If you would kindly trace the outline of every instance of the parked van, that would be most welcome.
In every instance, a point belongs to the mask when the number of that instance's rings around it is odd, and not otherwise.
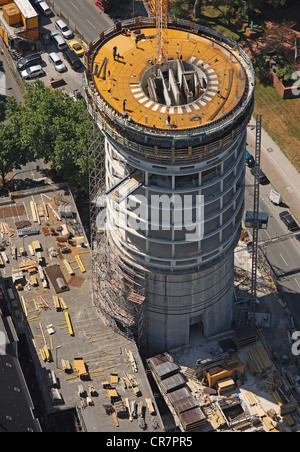
[[[63,38],[60,34],[59,32],[51,32],[50,35],[51,38],[54,42],[58,50],[64,50],[68,48],[67,44]]]
[[[37,54],[31,54],[33,55],[29,55],[22,58],[17,62],[17,68],[21,71],[22,71],[28,68],[28,67],[41,64],[42,60],[41,55]]]
[[[55,28],[61,33],[64,38],[69,39],[73,37],[73,33],[67,25],[60,19],[55,22]]]

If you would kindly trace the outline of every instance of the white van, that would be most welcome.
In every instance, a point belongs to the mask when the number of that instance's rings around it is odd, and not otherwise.
[[[56,21],[55,22],[55,27],[62,35],[65,39],[69,39],[73,37],[73,33],[67,25],[60,19]]]
[[[63,38],[60,34],[59,32],[51,32],[50,35],[51,38],[54,42],[58,50],[63,50],[68,48],[67,44]]]

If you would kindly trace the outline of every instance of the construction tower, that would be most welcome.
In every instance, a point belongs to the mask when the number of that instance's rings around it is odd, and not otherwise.
[[[165,9],[167,2],[152,0],[152,6],[156,18],[137,18],[117,23],[113,28],[101,33],[85,54],[86,69],[84,79],[87,105],[104,137],[105,171],[105,196],[101,198],[101,178],[95,180],[91,190],[94,199],[100,199],[98,233],[94,232],[94,302],[108,321],[125,334],[134,338],[140,346],[159,352],[188,344],[194,331],[201,332],[206,338],[231,329],[234,282],[234,249],[239,239],[244,206],[246,138],[246,130],[253,111],[254,73],[250,59],[237,43],[215,31],[183,20],[168,19]]]

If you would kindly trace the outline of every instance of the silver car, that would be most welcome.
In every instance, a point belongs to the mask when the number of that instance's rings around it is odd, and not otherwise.
[[[56,71],[60,72],[64,72],[67,69],[65,65],[58,55],[57,53],[53,52],[49,54],[49,62],[55,67]]]
[[[60,19],[55,22],[55,27],[62,35],[65,39],[69,39],[73,37],[73,33],[67,25]]]
[[[35,65],[28,68],[21,72],[21,74],[22,78],[26,79],[30,79],[38,76],[43,74],[44,72],[43,68],[39,65]]]

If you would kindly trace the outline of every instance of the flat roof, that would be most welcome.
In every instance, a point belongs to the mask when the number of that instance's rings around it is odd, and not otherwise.
[[[102,385],[102,381],[110,381],[110,374],[118,374],[119,382],[112,385],[123,400],[135,396],[131,388],[125,389],[122,378],[124,373],[133,374],[132,367],[126,352],[130,350],[136,359],[138,370],[134,375],[141,393],[139,399],[146,407],[146,398],[150,398],[155,406],[156,414],[155,418],[159,425],[158,432],[162,432],[163,426],[136,344],[108,326],[95,307],[91,288],[92,272],[91,251],[85,236],[86,249],[79,246],[70,246],[70,253],[64,255],[59,250],[56,257],[51,255],[50,250],[58,250],[57,238],[62,236],[57,232],[58,226],[65,227],[79,239],[84,232],[82,223],[73,197],[66,185],[50,184],[32,189],[12,192],[11,205],[7,205],[0,223],[4,222],[15,233],[10,242],[17,247],[17,258],[13,260],[10,246],[5,251],[9,260],[1,269],[2,277],[6,279],[4,286],[9,282],[15,296],[8,304],[17,326],[24,327],[29,341],[34,365],[47,414],[60,413],[72,407],[80,410],[83,421],[83,427],[89,432],[107,432],[116,431],[129,432],[140,431],[137,421],[130,422],[128,416],[118,420],[120,427],[116,426],[112,416],[107,415],[103,406],[110,403],[106,390]],[[44,270],[54,264],[59,266],[71,290],[57,295],[54,286],[48,278],[49,286],[44,289],[39,272],[35,275],[38,282],[38,286],[31,286],[18,293],[10,282],[13,269],[19,270],[21,264],[31,260],[37,264],[37,254],[31,255],[29,247],[33,241],[38,241],[42,248],[41,254],[44,259]],[[53,371],[59,383],[58,390],[62,397],[62,404],[56,406],[51,397],[51,389],[49,385],[49,371]],[[26,221],[38,229],[39,234],[19,237],[15,225]],[[97,395],[92,398],[95,406],[85,406],[86,398],[78,396],[78,385],[83,385],[83,389],[87,395],[92,384]],[[82,358],[89,374],[90,380],[80,379],[76,370],[76,358]],[[60,206],[71,205],[73,218],[65,217],[61,214],[61,222],[54,214],[52,207],[57,213]],[[45,361],[41,352],[46,343],[52,355],[52,361]],[[34,221],[31,202],[36,203],[40,218],[40,224]],[[147,409],[145,417],[149,432],[156,430],[151,424],[151,417]],[[54,300],[56,296],[64,301],[66,308],[57,309]],[[71,336],[66,320],[65,313],[69,314],[74,332]],[[62,360],[69,362],[74,371],[64,370]],[[41,207],[44,202],[47,207],[48,218],[44,216]],[[75,274],[69,274],[65,260],[69,262]],[[20,256],[21,247],[25,248],[27,256]],[[79,256],[85,271],[81,270],[77,261]],[[28,271],[23,271],[26,279],[30,280]],[[3,401],[8,409],[8,398]],[[4,238],[8,237],[8,233],[4,233]],[[18,299],[23,296],[23,303]]]
[[[136,48],[134,29],[130,30],[130,35],[126,36],[121,33],[107,39],[98,47],[93,62],[94,83],[98,89],[98,93],[113,110],[123,116],[124,112],[123,105],[124,100],[126,110],[134,122],[139,124],[166,130],[195,128],[196,126],[208,124],[233,110],[240,100],[246,89],[247,76],[240,60],[238,51],[231,50],[222,43],[218,43],[206,36],[201,36],[195,33],[172,28],[168,29],[168,55],[169,61],[179,60],[197,72],[205,75],[205,87],[198,92],[199,97],[188,103],[166,105],[154,100],[145,87],[144,73],[155,64],[157,56],[157,39],[155,27],[141,28],[144,37],[138,43],[138,48]],[[114,59],[113,54],[114,46],[119,54],[119,58]],[[166,125],[166,119],[169,114],[171,119],[170,123]],[[162,65],[161,69],[167,73],[169,69]],[[106,77],[100,70],[106,67]]]
[[[29,19],[38,16],[38,14],[34,8],[30,3],[29,0],[14,0],[15,5],[16,4],[24,18],[27,19]]]

